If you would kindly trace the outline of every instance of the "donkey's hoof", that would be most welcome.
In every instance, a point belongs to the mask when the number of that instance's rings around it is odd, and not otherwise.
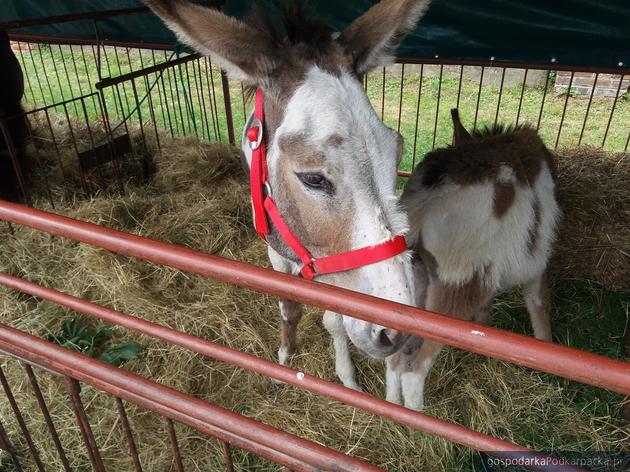
[[[363,392],[363,390],[361,386],[355,383],[352,384],[344,385],[346,387],[359,392]]]
[[[405,407],[412,410],[419,411],[423,411],[424,409],[424,404],[421,400],[420,402],[414,401],[410,401],[412,402],[405,402]]]
[[[395,394],[388,394],[386,397],[386,401],[390,402],[391,403],[401,405],[402,403],[402,397],[399,392]]]

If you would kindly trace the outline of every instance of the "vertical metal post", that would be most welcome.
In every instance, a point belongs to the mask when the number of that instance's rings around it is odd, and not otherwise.
[[[69,396],[78,423],[81,431],[82,436],[88,452],[89,457],[93,467],[96,472],[106,472],[90,425],[80,397],[80,385],[78,381],[68,377],[64,377],[64,383]]]
[[[26,69],[26,61],[23,52],[21,43],[17,40],[18,50],[19,48],[20,65],[23,70],[23,76],[25,76],[31,96],[33,101],[33,105],[36,105],[36,99],[34,94],[34,90],[30,80],[29,74]],[[36,71],[33,73],[36,74]]]
[[[423,72],[424,64],[421,64],[420,77],[419,81],[418,94],[416,109],[416,115],[414,135],[413,153],[412,160],[412,172],[415,167],[416,159],[417,144],[418,130],[419,121],[420,103],[422,92]]]
[[[115,147],[113,144],[113,133],[111,129],[108,111],[105,100],[104,89],[100,88],[99,101],[98,101],[106,133],[106,137],[110,147],[110,151],[112,154],[114,171],[121,194],[125,195],[125,190],[121,174],[120,165]]]
[[[459,109],[461,94],[462,83],[463,79],[463,75],[464,65],[461,65],[460,68],[457,97],[456,104],[456,108]]]
[[[141,135],[144,149],[148,155],[148,150],[144,131],[144,127],[140,104],[139,97],[135,83],[135,79],[131,79],[131,83],[135,104],[136,111],[138,116],[138,121],[140,128]]]
[[[494,126],[496,126],[498,122],[499,113],[504,85],[504,82],[506,69],[507,68],[503,67],[502,72],[500,87],[497,105],[494,122]]]
[[[216,90],[214,80],[214,75],[210,58],[206,58],[205,62],[206,72],[206,76],[208,76],[208,69],[209,69],[211,89],[211,105],[214,100],[214,107],[213,122],[215,129],[215,136],[217,141],[221,142],[222,140],[220,131],[220,127],[218,115],[218,108],[216,96]],[[211,109],[212,112],[212,106]]]
[[[615,110],[621,88],[625,75],[621,75],[619,85],[616,91],[612,104],[611,112],[608,119],[607,124],[601,146],[603,148],[605,144],[609,130]],[[626,147],[627,150],[627,144]]]
[[[70,74],[69,74],[64,55],[61,45],[58,45],[58,49],[62,62],[63,67],[65,74],[66,82],[68,83],[70,96],[71,100],[75,98],[74,89],[70,81]],[[75,110],[75,114],[78,115],[79,113],[76,105],[76,101],[72,101]],[[51,46],[51,53],[53,51]],[[54,62],[54,55],[53,60]],[[60,85],[61,88],[61,82]]]
[[[42,69],[39,73],[43,72],[48,88],[50,95],[51,100],[51,104],[56,102],[54,93],[53,92],[48,74],[48,69],[45,64],[43,60],[43,57],[41,48],[39,44],[37,44],[37,48]],[[43,106],[47,104],[45,100],[43,104]]]
[[[585,112],[585,115],[580,134],[578,142],[578,147],[581,143],[587,122],[594,94],[599,76],[599,73],[596,73],[595,76],[594,81],[588,103],[587,108]]]
[[[119,418],[120,418],[122,428],[126,438],[130,455],[131,455],[134,464],[135,472],[142,472],[141,464],[139,458],[137,449],[126,413],[123,402],[120,398],[116,397],[115,399]]]
[[[43,416],[54,444],[56,448],[65,471],[67,472],[71,472],[70,466],[57,432],[42,394],[35,375],[30,365],[23,363],[22,364],[25,370]]]
[[[444,65],[440,64],[440,70],[438,87],[438,91],[436,109],[436,113],[434,125],[432,144],[432,149],[434,149],[436,141],[437,127],[439,116],[439,112],[441,96],[442,81],[443,75],[443,66]]]
[[[567,90],[564,104],[560,122],[556,139],[554,148],[555,150],[558,146],[559,141],[562,129],[565,116],[569,98],[570,97],[573,80],[575,72],[573,70],[570,77],[569,86]]]
[[[536,129],[538,131],[540,127],[545,102],[545,98],[546,98],[549,81],[551,73],[551,70],[548,70],[542,96],[541,105],[538,118]]]
[[[186,81],[188,92],[186,95],[189,99],[188,100],[190,103],[190,112],[193,128],[196,136],[199,140],[199,133],[197,123],[197,119],[194,108],[194,97],[193,90],[191,86],[190,78],[190,74],[188,66],[188,63],[184,63],[184,67],[186,71]],[[183,83],[182,70],[182,64],[178,65],[178,69],[180,73],[180,77]],[[184,85],[184,89],[186,90],[186,85]],[[203,127],[202,130],[203,133]]]
[[[226,471],[229,472],[233,472],[234,470],[233,462],[231,454],[230,445],[226,442],[221,440],[224,457],[224,458],[226,465]]]
[[[48,200],[52,208],[55,209],[55,207],[50,186],[49,179],[44,179],[44,183]],[[37,145],[34,145],[33,147],[35,155],[35,160],[37,163],[38,168],[43,168],[43,162]],[[30,141],[34,143],[35,137],[33,134],[33,129],[29,125],[28,136]]]
[[[241,89],[242,108],[243,118],[243,122],[246,123],[247,121],[247,117],[245,101],[245,95],[244,86],[242,82],[240,87]]]
[[[482,89],[484,74],[485,70],[485,66],[482,66],[481,69],[480,79],[477,98],[473,128],[474,129],[476,129],[477,125],[478,115],[479,110],[481,93]]]
[[[79,152],[76,139],[67,108],[66,103],[63,103],[63,107],[71,137],[74,149],[78,160]],[[87,183],[83,169],[80,162],[77,162],[77,166],[79,170],[79,174],[82,188],[83,192],[87,195],[89,191]]]
[[[518,108],[517,110],[516,125],[518,126],[522,104],[524,96],[524,93],[526,86],[528,71],[530,69],[525,69],[522,85]]]
[[[0,382],[2,385],[3,389],[12,409],[24,437],[27,443],[35,464],[40,472],[44,472],[45,470],[44,466],[40,459],[39,455],[16,401],[3,371],[0,366]]]
[[[42,96],[42,106],[46,105],[46,98],[39,74],[37,73],[37,69],[33,55],[33,51],[31,47],[30,43],[26,42],[29,52],[29,54],[33,68],[33,73],[36,77],[41,96]],[[36,105],[36,101],[34,104]]]
[[[162,111],[162,116],[163,120],[164,128],[166,128],[168,119],[168,124],[170,132],[172,138],[174,135],[173,130],[168,103],[164,81],[164,71],[161,71],[159,75],[158,94],[160,100],[160,104]],[[151,50],[153,64],[155,67],[156,63],[155,51]],[[164,107],[164,102],[166,102],[166,107]]]
[[[1,421],[0,422],[0,449],[4,450],[8,453],[12,460],[17,472],[23,472],[23,470],[20,463],[14,448],[10,441],[5,429]]]
[[[222,87],[226,116],[228,135],[228,140],[231,145],[235,145],[235,136],[233,120],[231,105],[231,100],[229,88],[229,84],[228,77],[222,69],[221,74]]]
[[[398,119],[397,130],[400,134],[401,123],[402,111],[403,96],[404,86],[405,66],[404,62],[401,66],[401,74],[400,91],[399,102]]]
[[[165,424],[168,436],[169,441],[171,448],[177,471],[178,472],[184,472],[184,469],[178,444],[175,430],[173,424],[172,420],[165,418]]]
[[[68,196],[67,178],[59,149],[50,118],[49,114],[48,109],[44,109],[45,116],[50,133],[54,149],[55,149],[57,160],[64,184],[64,191]]]
[[[210,131],[209,122],[207,116],[208,110],[206,104],[202,78],[203,78],[200,63],[201,59],[199,58],[194,61],[192,65],[194,77],[194,81],[200,106],[202,123],[202,133],[203,135],[204,126],[205,124],[205,131],[208,141],[210,141]]]
[[[83,45],[80,45],[80,49],[82,58],[84,64],[84,68],[86,76],[88,81],[89,87],[90,92],[94,91],[92,78],[90,76],[84,49]],[[95,100],[94,95],[92,95],[92,98],[93,106],[96,113],[96,104]]]

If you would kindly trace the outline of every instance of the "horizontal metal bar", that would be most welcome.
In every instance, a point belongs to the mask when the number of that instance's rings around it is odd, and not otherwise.
[[[75,21],[88,20],[100,20],[120,16],[126,16],[150,12],[148,7],[137,7],[135,8],[121,9],[101,11],[86,12],[82,13],[52,16],[31,19],[0,22],[0,28],[5,30],[45,25],[55,24]]]
[[[382,469],[360,460],[235,413],[140,376],[59,346],[0,323],[0,348],[6,352],[22,357],[29,357],[31,361],[130,402],[145,407],[149,405],[160,406],[160,412],[170,412],[172,418],[177,420],[181,416],[191,418],[202,424],[227,432],[234,436],[244,438],[250,441],[250,446],[254,443],[324,470],[337,471],[360,471],[381,472]]]
[[[59,36],[39,34],[32,34],[9,32],[9,40],[15,41],[52,44],[73,45],[114,46],[121,47],[161,50],[171,50],[175,47],[175,43],[159,43],[139,41],[110,40],[93,37],[63,36]]]
[[[189,55],[137,70],[114,77],[106,78],[95,84],[95,88],[99,90],[108,87],[140,77],[143,77],[149,74],[161,71],[168,68],[173,67],[198,59],[200,55],[196,53]]]
[[[396,59],[397,63],[418,64],[453,65],[505,68],[529,69],[577,72],[591,72],[613,74],[624,74],[630,72],[630,66],[625,64],[623,66],[609,67],[562,64],[555,62],[544,63],[520,61],[508,61],[485,59],[447,58],[439,57],[410,56],[401,56]]]
[[[342,386],[234,349],[119,312],[73,296],[0,272],[0,284],[98,319],[135,331],[200,354],[298,387],[389,419],[410,427],[427,432],[480,451],[511,451],[530,452],[528,449],[469,429],[459,425],[435,418]],[[545,455],[530,453],[544,459]]]
[[[294,276],[146,238],[5,201],[0,200],[0,219],[103,248],[124,255],[135,257],[261,292],[315,306],[405,332],[416,336],[435,340],[459,348],[625,394],[630,394],[630,363],[518,334],[458,319],[317,282],[309,281]]]
[[[400,56],[396,58],[396,63],[474,66],[479,66],[503,68],[586,72],[610,74],[630,74],[630,67],[627,65],[611,67],[562,64],[555,62],[544,63],[536,62],[481,59],[450,58],[419,56]],[[9,32],[9,39],[14,41],[47,43],[54,44],[99,45],[162,50],[171,50],[175,47],[175,43],[161,43],[138,41],[111,40],[86,37],[68,36],[62,36]]]
[[[62,106],[67,105],[73,102],[80,101],[84,101],[89,98],[97,96],[99,94],[97,92],[93,92],[82,96],[72,98],[52,104],[26,111],[20,113],[6,118],[7,122],[8,121],[40,112],[56,108]]]

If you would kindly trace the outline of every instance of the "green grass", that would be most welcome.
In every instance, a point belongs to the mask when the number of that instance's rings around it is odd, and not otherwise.
[[[368,74],[367,91],[376,111],[390,127],[397,129],[400,106],[400,130],[405,139],[402,169],[410,170],[432,147],[450,144],[452,134],[450,109],[456,106],[458,94],[460,114],[466,128],[473,127],[478,102],[476,125],[481,126],[498,122],[515,123],[520,103],[519,122],[537,125],[540,117],[539,132],[549,147],[575,147],[579,142],[589,98],[555,93],[552,78],[545,93],[544,86],[527,86],[522,90],[521,81],[500,90],[499,84],[484,84],[480,91],[478,82],[464,78],[460,86],[459,76],[439,76],[424,74],[406,72],[401,94],[401,75],[398,68],[387,68],[384,87],[382,70]],[[202,59],[103,89],[106,109],[112,127],[124,128],[123,118],[128,117],[131,124],[142,124],[145,133],[158,136],[166,131],[174,135],[197,134],[202,140],[227,142],[226,116],[219,68]],[[99,79],[97,53],[91,46],[32,46],[18,55],[26,77],[25,101],[32,106],[47,105],[93,92]],[[177,55],[171,52],[118,48],[107,48],[101,52],[101,77],[114,77],[173,58]],[[581,144],[601,146],[614,101],[612,97],[593,97]],[[616,101],[604,148],[611,151],[622,151],[627,146],[630,116],[630,100],[624,96]],[[87,119],[97,127],[103,127],[103,117],[96,96],[85,99],[85,112],[80,101],[67,104],[68,116]],[[241,83],[230,81],[234,127],[237,140],[251,105],[243,102]],[[564,123],[558,140],[560,121]],[[136,108],[136,96],[142,105]],[[416,132],[416,109],[419,111]],[[64,113],[63,106],[56,109]]]
[[[564,345],[610,357],[616,359],[629,359],[626,342],[628,333],[630,306],[630,292],[617,292],[609,290],[599,284],[585,280],[560,279],[556,281],[552,289],[553,296],[551,318],[554,341]],[[612,392],[560,378],[559,382],[572,399],[572,405],[577,411],[586,412],[593,417],[618,416],[623,396]],[[521,299],[513,294],[499,296],[493,306],[493,321],[496,326],[509,331],[525,333],[531,332],[527,311]],[[556,377],[544,374],[551,380]]]

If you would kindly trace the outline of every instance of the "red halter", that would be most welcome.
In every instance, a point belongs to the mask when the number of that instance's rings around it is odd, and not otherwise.
[[[269,232],[269,224],[266,217],[269,217],[286,243],[290,247],[303,263],[300,273],[305,279],[312,279],[318,275],[346,271],[385,260],[404,252],[407,248],[404,237],[399,235],[385,242],[372,246],[368,246],[334,255],[315,259],[301,243],[285,222],[272,198],[270,186],[268,182],[268,171],[266,159],[266,144],[263,135],[264,112],[262,91],[259,87],[256,93],[254,114],[251,127],[247,130],[246,135],[252,150],[252,156],[250,174],[251,195],[253,207],[255,228],[260,237],[264,240]]]

